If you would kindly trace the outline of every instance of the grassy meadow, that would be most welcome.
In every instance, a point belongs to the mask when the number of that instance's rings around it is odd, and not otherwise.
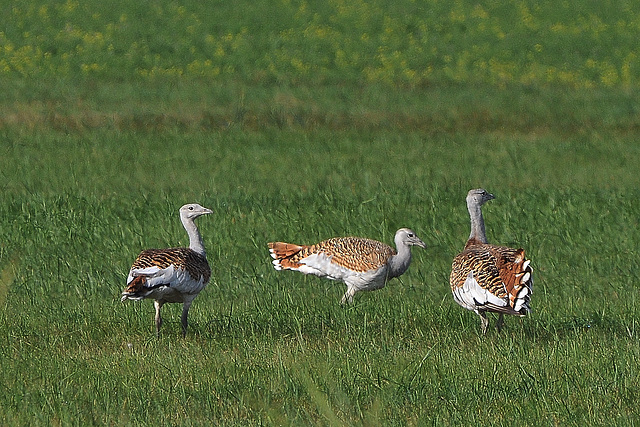
[[[640,207],[640,47],[640,8],[632,3],[495,1],[373,1],[115,2],[107,9],[95,0],[52,2],[30,0],[0,6],[6,21],[0,29],[0,249],[0,425],[640,425],[640,313],[637,281]],[[526,318],[508,318],[505,330],[481,336],[478,317],[453,302],[448,283],[451,261],[470,233],[464,197],[474,187],[484,187],[497,197],[483,208],[490,242],[524,247],[534,266],[533,312]],[[414,248],[411,269],[379,291],[358,294],[352,306],[340,307],[344,285],[273,268],[265,243],[275,240],[309,243],[339,235],[360,235],[390,243],[398,227],[412,227],[429,247]],[[191,306],[188,337],[181,338],[180,305],[165,305],[162,335],[155,338],[151,301],[119,303],[129,267],[140,249],[188,244],[176,211],[193,200],[215,212],[198,220],[213,272],[212,281]]]

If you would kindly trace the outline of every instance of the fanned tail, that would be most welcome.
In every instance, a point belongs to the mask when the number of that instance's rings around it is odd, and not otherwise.
[[[268,245],[271,257],[275,260],[272,261],[275,270],[290,269],[296,269],[302,265],[293,259],[300,251],[304,249],[304,246],[297,245],[283,242],[270,242]]]
[[[514,311],[523,316],[527,314],[531,311],[530,304],[531,295],[533,290],[533,270],[530,265],[530,261],[525,258],[525,250],[521,248],[516,251],[515,258],[510,266],[511,274],[506,275],[505,288],[509,296],[510,304]]]
[[[132,278],[134,279],[130,282],[122,293],[121,301],[123,302],[128,299],[135,300],[140,300],[146,297],[152,289],[146,286],[147,282],[147,276],[142,275]]]

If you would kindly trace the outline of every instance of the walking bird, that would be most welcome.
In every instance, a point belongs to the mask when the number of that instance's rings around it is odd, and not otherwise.
[[[395,243],[397,250],[383,243],[370,239],[355,237],[340,237],[329,239],[313,245],[299,245],[281,242],[272,242],[267,244],[273,259],[273,265],[276,270],[287,269],[343,282],[347,285],[347,289],[340,303],[351,303],[355,294],[360,291],[369,291],[383,288],[388,280],[401,275],[408,269],[411,261],[411,251],[410,247],[415,245],[426,249],[425,243],[411,230],[407,228],[400,228],[395,235]]]
[[[189,237],[190,244],[188,248],[149,249],[140,253],[132,266],[127,279],[127,285],[122,294],[121,301],[148,299],[154,299],[156,332],[158,336],[162,325],[161,310],[164,303],[184,303],[181,318],[183,336],[186,335],[188,323],[187,319],[189,309],[193,301],[209,281],[211,273],[202,239],[194,220],[202,215],[211,214],[212,211],[197,204],[186,204],[179,209],[181,221]]]
[[[499,313],[496,327],[499,332],[504,324],[503,314],[525,316],[530,312],[530,301],[533,285],[532,268],[523,248],[517,249],[489,244],[486,237],[481,207],[484,203],[495,198],[493,194],[488,193],[483,188],[469,191],[466,200],[471,222],[471,232],[463,251],[453,259],[450,283],[454,300],[463,307],[473,311],[480,316],[482,333],[486,334],[489,323],[486,312]]]

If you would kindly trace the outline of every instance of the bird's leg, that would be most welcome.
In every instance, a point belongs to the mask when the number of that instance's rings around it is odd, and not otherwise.
[[[341,300],[341,304],[352,304],[354,295],[356,292],[355,288],[348,287],[348,288]]]
[[[499,333],[504,325],[504,317],[503,313],[500,313],[498,318],[496,322],[496,328]]]
[[[489,325],[489,318],[488,320],[486,313],[483,311],[478,312],[478,313],[481,318],[481,326],[482,334],[485,336]]]
[[[156,311],[155,317],[156,331],[156,336],[159,336],[162,323],[162,320],[160,312],[163,302],[157,301],[159,300],[154,300],[154,304]]]
[[[188,319],[187,321],[188,313],[191,304],[191,300],[183,304],[183,309],[181,317],[181,320],[183,332],[183,337],[187,336],[186,335],[188,324]]]

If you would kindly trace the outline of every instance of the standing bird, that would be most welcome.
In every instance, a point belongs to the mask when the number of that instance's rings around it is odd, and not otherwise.
[[[347,286],[347,290],[340,303],[351,303],[355,294],[360,291],[369,291],[383,288],[388,280],[401,275],[408,269],[411,261],[411,253],[410,246],[416,245],[426,249],[425,243],[411,230],[407,228],[400,228],[395,235],[395,243],[397,251],[385,244],[371,239],[352,237],[341,237],[329,239],[313,245],[299,245],[280,242],[272,242],[268,244],[271,255],[274,259],[273,264],[276,270],[288,269],[344,282]]]
[[[188,248],[149,249],[140,253],[132,266],[127,279],[127,285],[122,294],[121,302],[128,299],[137,300],[148,298],[154,299],[155,313],[156,334],[159,335],[162,322],[160,311],[163,303],[183,303],[183,309],[181,319],[183,336],[185,336],[188,324],[187,318],[189,309],[193,301],[209,281],[211,273],[202,239],[194,220],[202,215],[211,214],[212,211],[197,204],[186,204],[180,208],[180,218],[184,227],[188,234],[190,243]]]
[[[489,244],[486,237],[481,207],[484,203],[495,198],[493,194],[488,193],[483,189],[469,190],[466,200],[471,222],[471,233],[463,251],[453,259],[450,283],[454,300],[464,308],[472,310],[480,316],[482,333],[486,334],[489,323],[486,312],[500,313],[495,327],[500,331],[504,323],[503,314],[526,316],[530,311],[530,300],[533,284],[532,269],[523,249],[517,249]]]

